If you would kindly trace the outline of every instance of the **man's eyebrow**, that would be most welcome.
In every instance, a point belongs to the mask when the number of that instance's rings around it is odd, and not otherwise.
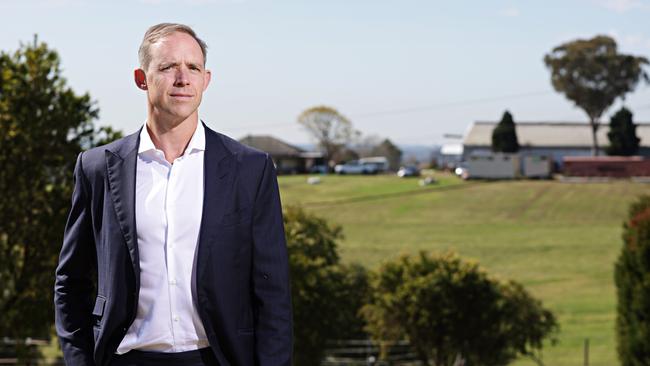
[[[161,67],[168,67],[166,66],[176,67],[180,65],[180,62],[174,61],[161,61],[158,66]],[[187,65],[191,67],[195,67],[200,69],[204,68],[202,64],[197,62],[186,62]]]
[[[170,61],[164,61],[159,64],[160,67],[171,66],[178,66],[179,64],[178,62]]]

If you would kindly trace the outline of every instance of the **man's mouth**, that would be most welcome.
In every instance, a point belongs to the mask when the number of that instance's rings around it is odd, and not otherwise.
[[[172,94],[170,94],[171,97],[178,98],[192,98],[192,95],[188,94],[176,93]]]

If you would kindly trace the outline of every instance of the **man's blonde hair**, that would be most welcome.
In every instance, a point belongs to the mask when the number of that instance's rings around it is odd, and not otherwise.
[[[205,66],[207,58],[207,44],[196,35],[192,28],[186,25],[177,23],[160,23],[149,28],[146,32],[138,52],[140,66],[143,70],[147,70],[151,61],[150,46],[161,39],[176,32],[180,32],[188,34],[196,40],[200,47],[202,52]]]

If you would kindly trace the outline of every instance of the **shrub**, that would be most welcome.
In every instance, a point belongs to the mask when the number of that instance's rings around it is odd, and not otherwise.
[[[396,341],[403,339],[409,340],[420,360],[426,365],[448,366],[462,359],[470,365],[505,365],[521,354],[539,360],[538,353],[541,349],[543,341],[557,331],[558,326],[553,314],[547,310],[520,285],[514,282],[502,283],[489,276],[476,263],[466,262],[454,254],[430,255],[422,252],[416,257],[404,256],[383,265],[371,281],[372,296],[369,304],[363,307],[362,312],[368,323],[368,330],[375,339]]]

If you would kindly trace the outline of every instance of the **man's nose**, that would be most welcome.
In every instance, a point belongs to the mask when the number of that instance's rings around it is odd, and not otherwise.
[[[185,86],[189,84],[188,71],[181,67],[182,68],[178,68],[175,75],[175,79],[174,86]]]

